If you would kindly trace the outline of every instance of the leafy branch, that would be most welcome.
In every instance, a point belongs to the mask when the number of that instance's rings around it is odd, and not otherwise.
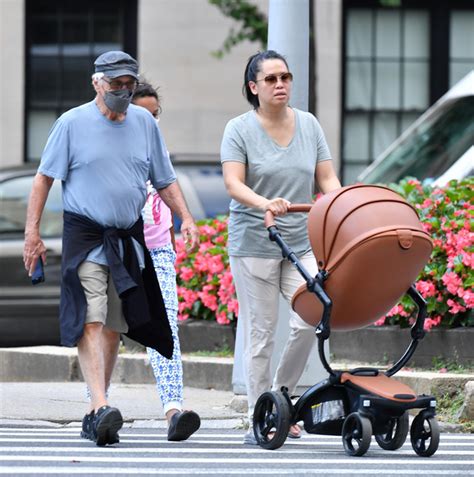
[[[266,48],[267,41],[268,21],[265,15],[259,11],[257,6],[245,0],[208,0],[210,4],[216,6],[224,16],[234,19],[239,24],[240,28],[231,28],[220,49],[212,52],[212,55],[220,59],[235,46],[246,40],[260,43],[262,49]]]

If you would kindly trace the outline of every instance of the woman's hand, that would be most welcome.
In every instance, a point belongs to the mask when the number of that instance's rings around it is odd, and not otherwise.
[[[267,200],[263,208],[264,211],[270,210],[275,217],[285,215],[288,211],[288,209],[291,204],[289,201],[283,198],[278,197],[273,199]]]

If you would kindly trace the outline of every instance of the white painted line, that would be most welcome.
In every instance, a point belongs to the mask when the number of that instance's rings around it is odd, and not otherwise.
[[[189,444],[209,445],[218,445],[239,446],[239,449],[252,449],[248,446],[243,447],[243,436],[238,436],[238,439],[230,440],[228,436],[224,439],[215,440],[209,439],[202,439],[203,435],[190,438],[186,443],[170,442],[164,436],[160,439],[142,439],[138,438],[130,439],[128,434],[121,434],[119,446],[125,444],[129,445],[148,444],[153,444],[161,446],[167,446],[166,449],[180,445],[185,450]],[[0,443],[23,443],[44,444],[48,443],[75,444],[88,444],[93,445],[92,442],[81,438],[77,435],[69,438],[48,437],[30,438],[32,437],[0,438]],[[338,448],[342,448],[342,441],[340,436],[337,440],[329,441],[310,441],[304,438],[300,440],[292,440],[288,439],[283,446],[283,448],[296,447],[313,447],[315,451],[321,446],[330,446]],[[446,447],[450,448],[459,447],[474,447],[474,443],[445,443],[441,442],[439,447]],[[411,445],[408,439],[402,448],[411,449]],[[373,438],[372,445],[378,446]]]
[[[341,457],[337,458],[324,459],[318,458],[314,459],[308,458],[302,458],[298,459],[290,458],[275,458],[271,459],[265,458],[246,458],[245,454],[242,458],[196,457],[197,458],[170,457],[123,457],[115,456],[105,457],[73,455],[65,456],[38,456],[22,456],[21,461],[50,462],[71,462],[75,461],[83,463],[101,462],[104,463],[145,463],[149,464],[168,463],[207,464],[263,464],[289,464],[293,465],[312,464],[341,464]],[[358,466],[362,465],[375,464],[393,465],[397,466],[408,465],[413,465],[414,461],[404,461],[400,459],[380,458],[350,458],[346,456],[346,460],[350,459],[351,465]],[[474,466],[474,460],[440,460],[435,458],[427,459],[413,457],[416,461],[417,466],[453,465],[460,466]],[[2,461],[13,461],[18,462],[18,456],[2,456]]]
[[[31,433],[35,435],[40,435],[44,433],[47,435],[70,435],[79,434],[82,428],[78,427],[76,428],[61,428],[57,429],[43,428],[0,428],[0,436],[4,435],[6,436],[17,435],[22,435],[27,433]],[[227,438],[243,438],[246,430],[234,431],[230,433],[208,433],[204,430],[199,432],[200,437]],[[122,431],[123,435],[129,437],[167,437],[167,434],[160,428],[158,432],[136,433],[129,433],[125,427]],[[449,434],[443,433],[441,436],[441,440],[474,440],[474,435],[470,434]],[[319,435],[303,433],[302,440],[314,440],[327,439],[332,440],[341,439],[340,436]]]
[[[5,474],[12,475],[13,469],[15,475],[26,474],[45,474],[49,475],[54,474],[84,474],[88,475],[101,474],[119,474],[138,475],[142,474],[161,475],[228,475],[249,473],[249,468],[237,468],[202,468],[198,469],[182,468],[174,468],[160,469],[141,467],[129,467],[125,468],[119,467],[88,467],[84,468],[64,467],[14,466],[16,467],[0,467],[0,474]],[[375,475],[394,474],[389,470],[374,469],[332,468],[324,468],[318,467],[317,472],[322,474],[347,475]],[[258,469],[257,475],[295,475],[295,473],[302,474],[315,475],[315,468],[302,469],[297,467],[293,469]],[[451,476],[456,475],[461,475],[465,476],[474,475],[474,472],[470,472],[466,470],[445,470],[429,469],[430,476],[441,475]],[[403,469],[403,476],[414,475],[420,476],[420,469]]]
[[[119,454],[127,453],[186,454],[204,453],[205,454],[266,454],[270,455],[281,454],[307,454],[310,452],[315,454],[323,452],[339,453],[343,450],[341,445],[341,450],[333,449],[328,452],[328,449],[314,450],[287,448],[283,447],[276,450],[270,451],[257,447],[248,447],[237,449],[216,448],[204,447],[183,447],[175,448],[165,447],[159,448],[125,447],[99,447],[91,445],[92,446],[82,447],[13,447],[0,447],[0,453],[49,453],[55,454],[60,452],[79,453],[101,453],[110,454],[121,453]],[[438,450],[435,455],[466,455],[474,457],[474,452],[470,450]],[[399,456],[406,455],[415,455],[411,447],[406,450],[397,450],[393,455]],[[370,450],[384,453],[378,457],[384,458],[388,454],[380,448],[376,447]]]
[[[0,474],[5,474],[12,475],[13,469],[15,475],[26,474],[61,474],[65,475],[70,474],[84,474],[88,475],[101,474],[119,474],[138,475],[142,474],[157,475],[228,475],[249,473],[249,468],[237,468],[202,468],[198,469],[182,468],[174,468],[160,469],[141,467],[129,467],[125,468],[119,467],[97,467],[75,468],[71,466],[63,467],[16,466],[14,467],[0,467]],[[389,470],[374,469],[332,468],[324,468],[318,467],[317,474],[352,475],[375,475],[394,474]],[[297,467],[293,469],[258,469],[257,475],[295,475],[295,473],[302,474],[315,475],[315,468],[302,469]],[[456,475],[470,476],[474,473],[466,470],[445,470],[429,469],[430,476],[441,475],[451,476]],[[414,475],[420,476],[420,469],[403,469],[403,476]]]

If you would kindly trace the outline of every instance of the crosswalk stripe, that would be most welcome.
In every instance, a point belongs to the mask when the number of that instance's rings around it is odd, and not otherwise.
[[[30,443],[37,444],[56,443],[69,444],[74,443],[89,444],[89,441],[78,437],[64,438],[0,438],[0,443]],[[218,440],[204,439],[200,435],[199,438],[193,437],[186,441],[188,444],[211,445],[221,445],[238,446],[240,449],[244,445],[241,436],[236,440],[222,439]],[[304,438],[301,440],[287,440],[283,446],[294,446],[309,447],[328,446],[341,447],[343,443],[340,436],[337,441],[309,441]],[[120,444],[136,444],[147,444],[166,445],[168,449],[179,444],[167,441],[165,437],[161,439],[145,439],[135,438],[131,439],[125,434],[120,434]],[[468,443],[446,443],[440,442],[440,448],[465,447],[473,447],[474,444]],[[409,437],[404,446],[411,448]],[[371,442],[376,445],[374,438]],[[246,445],[244,449],[251,448]],[[474,452],[472,451],[466,450],[466,452]]]
[[[192,447],[186,447],[172,448],[168,447],[156,448],[140,448],[108,447],[106,448],[94,446],[91,442],[90,446],[80,448],[74,447],[0,447],[0,453],[8,453],[15,452],[19,453],[28,452],[34,453],[47,452],[55,453],[66,452],[91,453],[91,452],[111,454],[121,453],[156,453],[173,454],[177,453],[182,454],[207,453],[211,452],[214,454],[264,454],[270,451],[257,447],[250,448],[247,446],[239,449],[217,448],[204,447],[200,448]],[[438,450],[435,455],[469,455],[474,457],[474,452],[470,450]],[[284,448],[280,450],[273,450],[270,454],[308,454],[308,450],[304,449]],[[406,450],[401,449],[396,451],[396,456],[409,455],[413,455],[414,451],[406,446]],[[310,451],[315,453],[322,452],[327,453],[329,449],[316,449]],[[342,444],[340,451],[335,449],[328,452],[333,453],[342,451]],[[375,451],[384,452],[382,449],[374,448]]]
[[[71,455],[61,456],[22,456],[21,461],[50,462],[66,462],[70,463],[74,461],[85,463],[111,463],[115,464],[122,463],[143,463],[154,464],[163,463],[214,464],[269,464],[268,458],[248,458],[244,452],[242,458],[198,457],[147,457],[128,457],[112,456],[108,457]],[[342,456],[341,457],[325,459],[321,458],[271,458],[271,463],[299,465],[308,464],[340,464]],[[413,462],[405,462],[400,459],[386,458],[368,458],[358,459],[346,457],[355,466],[374,464],[393,465],[398,466],[413,465]],[[474,460],[456,460],[458,461],[435,459],[420,459],[416,461],[416,466],[429,466],[438,465],[442,466],[446,465],[451,466],[474,466]],[[18,462],[18,456],[2,455],[2,461],[13,461]]]
[[[60,428],[56,429],[34,428],[0,428],[0,436],[4,436],[21,435],[29,433],[40,436],[41,435],[78,435],[81,430],[80,426],[73,428]],[[242,430],[231,434],[227,433],[218,433],[206,432],[206,430],[201,430],[198,434],[202,437],[225,438],[230,438],[241,439],[246,431]],[[124,427],[122,432],[130,437],[149,437],[166,438],[167,434],[160,429],[157,433],[151,432],[143,433],[129,432],[129,428]],[[474,441],[474,435],[458,434],[460,435],[448,434],[442,434],[442,441],[465,440]],[[341,436],[334,436],[310,434],[304,433],[303,440],[311,439],[318,440],[318,439],[331,440],[340,440]]]
[[[79,438],[79,430],[74,433],[66,433],[62,434],[56,433],[35,433],[33,437],[23,437],[25,434],[8,434],[0,433],[0,442],[77,442]],[[212,444],[228,444],[233,445],[238,444],[242,444],[243,438],[243,434],[222,434],[222,435],[198,433],[189,442],[195,443]],[[126,432],[120,434],[121,438],[121,442],[150,443],[167,443],[167,434],[154,434],[150,433],[144,434],[133,434]],[[320,436],[316,439],[312,436],[304,435],[302,439],[297,441],[293,440],[287,440],[288,444],[308,446],[321,445],[341,445],[341,436]],[[470,442],[445,442],[445,435],[439,445],[441,447],[474,447],[474,441]],[[207,439],[211,437],[220,437],[223,439],[215,440]],[[61,437],[70,437],[70,439],[58,439]],[[20,437],[5,437],[9,436],[22,436]],[[176,443],[168,443],[172,446]],[[154,439],[143,439],[147,437]],[[407,441],[409,444],[409,437]]]
[[[26,474],[44,474],[48,475],[57,474],[84,474],[88,475],[103,474],[118,474],[139,475],[143,474],[160,475],[183,475],[190,476],[190,468],[173,468],[161,469],[138,467],[117,468],[113,467],[88,467],[80,469],[78,468],[63,467],[15,466],[15,475]],[[385,474],[392,473],[390,470],[370,469],[336,468],[338,469],[318,467],[317,474],[350,475],[375,475],[380,476]],[[230,475],[248,473],[248,469],[224,468],[217,469],[213,468],[192,469],[192,475]],[[430,469],[430,476],[441,475],[451,476],[456,475],[470,476],[474,474],[465,469],[459,470],[445,469],[447,470]],[[295,469],[268,468],[266,469],[258,469],[258,475],[295,475]],[[407,477],[410,475],[419,475],[419,469],[403,469],[403,476]],[[4,467],[0,466],[0,474],[12,475],[12,467]],[[298,469],[298,473],[313,473],[315,469],[311,467],[307,469]]]

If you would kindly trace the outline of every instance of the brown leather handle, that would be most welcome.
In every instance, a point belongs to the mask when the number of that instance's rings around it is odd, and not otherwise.
[[[311,209],[313,205],[314,204],[291,204],[289,207],[287,212],[290,213],[303,212],[308,213]],[[268,209],[265,213],[264,220],[265,226],[267,229],[272,226],[275,226],[274,216],[272,212]]]

